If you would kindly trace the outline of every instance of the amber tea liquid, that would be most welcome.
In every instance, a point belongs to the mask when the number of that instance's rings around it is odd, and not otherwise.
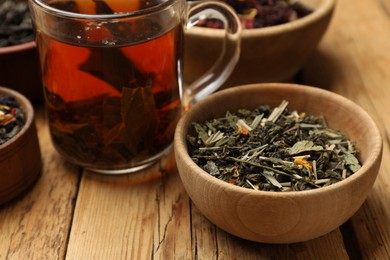
[[[138,166],[156,157],[169,147],[173,140],[174,130],[181,113],[181,107],[179,89],[179,76],[183,31],[179,20],[175,25],[161,33],[154,33],[154,28],[160,32],[158,23],[150,25],[144,22],[128,24],[83,24],[76,22],[67,24],[69,32],[78,32],[77,38],[80,42],[71,42],[66,39],[37,30],[36,35],[41,61],[48,118],[53,142],[57,150],[69,161],[88,168],[107,170],[124,169]],[[81,7],[70,3],[69,7],[63,1],[58,8],[74,12],[80,11]],[[147,40],[138,35],[132,38],[132,32],[137,31],[145,32]],[[112,7],[102,6],[100,12],[105,13],[111,12]],[[84,12],[91,10],[99,10],[84,6]],[[99,26],[98,32],[93,31]]]

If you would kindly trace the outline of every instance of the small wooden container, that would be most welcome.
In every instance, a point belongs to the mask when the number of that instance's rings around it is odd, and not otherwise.
[[[13,96],[19,104],[25,114],[26,118],[25,124],[19,132],[12,138],[6,142],[0,145],[0,204],[9,201],[24,191],[34,183],[41,174],[42,166],[42,160],[34,118],[34,110],[29,100],[21,94],[8,88],[0,87],[0,94],[5,95]]]

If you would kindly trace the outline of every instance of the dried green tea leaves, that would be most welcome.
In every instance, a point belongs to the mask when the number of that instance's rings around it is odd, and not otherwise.
[[[296,155],[301,153],[313,151],[322,151],[324,148],[320,145],[315,145],[313,141],[303,140],[304,141],[299,141],[294,144],[293,147],[285,149],[287,150],[288,154],[292,155]]]
[[[9,96],[1,95],[0,93],[0,145],[4,143],[12,138],[20,131],[22,127],[25,123],[25,116],[20,106],[13,97]]]
[[[193,132],[187,136],[190,156],[201,168],[215,177],[235,185],[257,190],[274,191],[297,191],[314,189],[330,185],[348,177],[358,170],[361,166],[356,156],[357,152],[353,144],[341,132],[328,128],[323,117],[308,116],[296,111],[289,112],[287,108],[288,102],[284,100],[279,106],[271,110],[268,106],[261,106],[252,111],[243,109],[233,113],[227,112],[225,117],[211,120],[203,123],[193,123]]]

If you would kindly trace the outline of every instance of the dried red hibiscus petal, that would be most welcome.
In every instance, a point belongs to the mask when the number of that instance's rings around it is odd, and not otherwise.
[[[248,29],[268,27],[270,26],[282,24],[295,20],[310,14],[312,10],[301,3],[297,2],[292,3],[288,0],[221,0],[232,7],[236,11],[240,18],[243,28]],[[207,19],[198,23],[197,26],[213,28],[223,28],[221,21],[214,19]]]
[[[4,143],[9,140],[17,134],[25,123],[25,116],[20,106],[13,97],[0,94],[0,145]]]

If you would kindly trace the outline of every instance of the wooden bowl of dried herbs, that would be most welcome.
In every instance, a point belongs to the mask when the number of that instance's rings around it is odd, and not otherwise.
[[[238,62],[232,74],[224,85],[226,87],[252,83],[290,81],[316,48],[329,25],[335,6],[336,0],[300,0],[296,1],[284,0],[277,0],[265,1],[257,0],[251,1],[247,0],[239,1],[223,0],[233,7],[242,21],[243,30],[241,44],[241,54]],[[211,22],[206,22],[201,26],[195,26],[185,32],[184,67],[184,80],[191,83],[208,70],[216,59],[222,44],[224,34],[223,30],[218,29],[218,23],[211,20]]]
[[[382,140],[379,130],[367,112],[351,101],[335,93],[314,87],[283,83],[265,83],[233,87],[213,94],[196,104],[182,117],[176,129],[174,147],[178,170],[184,186],[193,202],[208,219],[222,229],[241,238],[266,243],[289,243],[309,240],[323,235],[337,228],[352,216],[360,207],[368,195],[377,176],[381,161],[382,149]]]
[[[43,99],[42,91],[43,92],[38,52],[34,40],[34,34],[27,0],[4,0],[0,2],[0,85],[16,90],[28,98],[32,103],[40,103]]]
[[[41,154],[34,119],[34,111],[30,102],[26,97],[15,91],[4,87],[0,87],[0,204],[4,203],[14,198],[32,185],[41,174],[42,165]]]

